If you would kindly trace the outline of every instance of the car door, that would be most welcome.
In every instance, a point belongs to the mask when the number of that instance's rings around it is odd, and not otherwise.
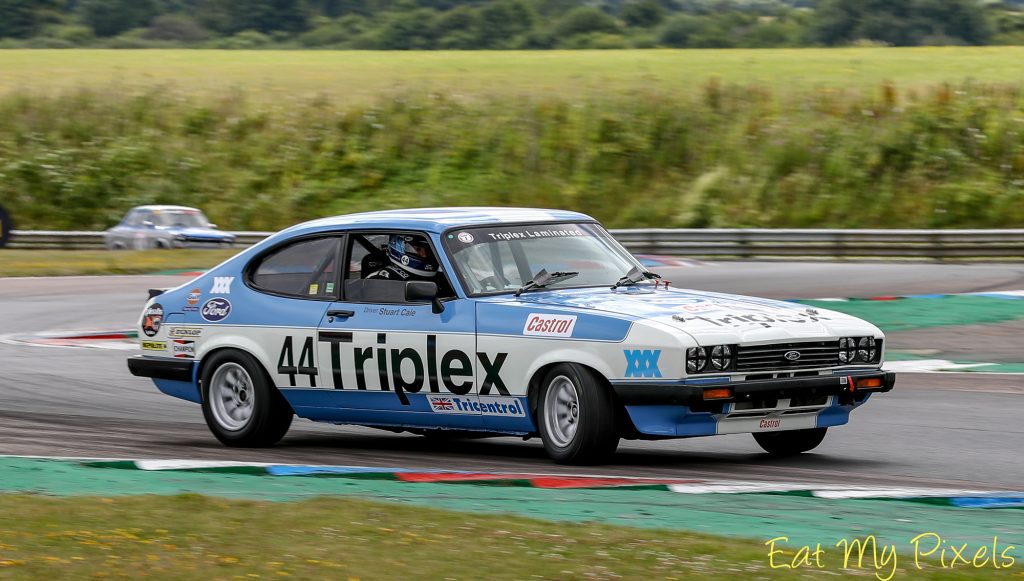
[[[438,272],[433,279],[441,289],[443,311],[438,313],[429,301],[406,300],[406,282],[397,280],[366,280],[366,276],[388,263],[384,250],[390,232],[350,232],[346,243],[344,277],[341,283],[342,296],[328,307],[318,332],[318,350],[321,385],[330,389],[305,402],[296,402],[304,410],[299,414],[322,420],[377,425],[474,429],[483,426],[476,386],[477,367],[475,306],[471,301],[455,297],[444,272]]]
[[[244,312],[248,324],[247,336],[257,342],[272,381],[289,401],[299,393],[325,387],[320,383],[319,368],[321,363],[317,358],[317,328],[330,304],[337,298],[338,259],[343,237],[329,234],[312,236],[289,241],[270,250],[254,260],[247,273],[247,295],[242,302],[233,279],[226,277],[215,278],[210,294],[213,301],[236,301],[235,310]]]
[[[131,248],[135,247],[134,237],[136,228],[141,224],[141,217],[144,210],[136,209],[132,209],[121,222],[111,230],[111,245],[116,247]]]

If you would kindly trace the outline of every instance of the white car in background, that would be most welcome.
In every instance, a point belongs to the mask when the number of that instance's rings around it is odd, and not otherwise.
[[[181,206],[163,205],[148,205],[134,208],[127,213],[120,223],[105,232],[105,244],[108,249],[117,250],[133,249],[138,250],[157,248],[224,248],[233,246],[235,242],[235,235],[218,230],[199,209]]]

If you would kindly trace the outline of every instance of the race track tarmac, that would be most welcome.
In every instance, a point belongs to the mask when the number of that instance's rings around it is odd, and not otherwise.
[[[222,447],[204,427],[199,406],[161,395],[149,381],[131,376],[123,363],[130,350],[74,349],[0,343],[0,454],[137,458],[221,459],[293,463],[339,464],[496,471],[638,475],[727,479],[1017,489],[1024,478],[1024,428],[1019,420],[1024,401],[1024,377],[1017,375],[961,374],[900,374],[895,391],[878,397],[854,413],[850,425],[834,428],[816,452],[784,461],[767,458],[748,435],[651,442],[624,441],[608,465],[578,468],[552,465],[537,439],[495,438],[447,442],[365,428],[330,426],[297,420],[282,444],[270,450],[239,450]],[[1024,289],[1024,265],[719,263],[693,267],[660,270],[675,286],[752,294],[777,298],[860,297],[894,294],[971,292]],[[139,277],[0,279],[0,335],[50,331],[131,329],[150,287],[176,286],[186,281],[180,277]]]

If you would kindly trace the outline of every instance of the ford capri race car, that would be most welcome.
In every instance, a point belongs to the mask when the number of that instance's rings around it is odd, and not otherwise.
[[[667,287],[625,250],[593,218],[573,212],[524,209],[451,208],[372,212],[311,221],[279,232],[175,290],[152,291],[139,322],[142,353],[127,360],[132,374],[152,379],[161,392],[200,404],[211,433],[228,446],[270,446],[285,436],[294,415],[322,422],[368,426],[433,435],[477,433],[540,437],[553,460],[565,463],[599,462],[613,452],[621,438],[652,439],[748,433],[771,455],[797,454],[818,446],[829,427],[847,423],[851,411],[894,384],[894,374],[882,371],[884,336],[874,325],[843,314],[784,302]]]

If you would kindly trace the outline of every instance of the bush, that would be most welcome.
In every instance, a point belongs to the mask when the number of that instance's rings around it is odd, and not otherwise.
[[[208,31],[190,17],[182,14],[166,14],[156,17],[151,23],[149,28],[143,35],[146,39],[183,42],[198,42],[208,39],[210,35]]]
[[[678,15],[668,20],[661,29],[659,36],[660,43],[665,46],[679,48],[684,48],[690,45],[691,39],[699,33],[703,27],[701,19],[690,15]]]
[[[219,49],[240,50],[247,50],[265,47],[271,42],[271,37],[255,30],[246,30],[225,39],[220,39],[214,42],[212,46]]]
[[[339,47],[344,46],[365,31],[368,25],[364,18],[354,15],[348,15],[333,21],[319,22],[315,28],[299,36],[298,41],[301,46],[310,47]]]
[[[69,42],[77,46],[85,46],[95,41],[95,36],[90,28],[85,26],[71,25],[56,25],[46,27],[44,31],[44,36]]]
[[[38,37],[33,37],[24,41],[23,45],[25,48],[40,49],[67,49],[76,48],[76,43],[60,38]]]
[[[597,8],[591,7],[580,7],[566,13],[558,22],[555,28],[555,34],[562,38],[568,38],[579,34],[596,33],[617,33],[619,26],[615,19]]]
[[[588,33],[573,36],[564,40],[559,43],[559,48],[568,49],[623,49],[629,46],[627,39],[623,36],[618,34],[596,33]]]
[[[129,207],[145,203],[179,203],[204,207],[214,221],[229,229],[275,229],[317,216],[411,205],[515,205],[570,208],[590,213],[613,227],[1024,227],[1024,141],[1020,138],[1024,107],[1018,86],[942,86],[902,99],[889,84],[868,95],[804,90],[777,96],[761,85],[735,86],[715,81],[692,93],[608,95],[588,100],[495,95],[466,101],[441,94],[382,97],[372,105],[335,105],[325,97],[311,102],[266,103],[243,92],[192,98],[166,88],[140,93],[80,91],[50,95],[14,94],[0,95],[0,200],[26,229],[102,229],[117,221]]]

